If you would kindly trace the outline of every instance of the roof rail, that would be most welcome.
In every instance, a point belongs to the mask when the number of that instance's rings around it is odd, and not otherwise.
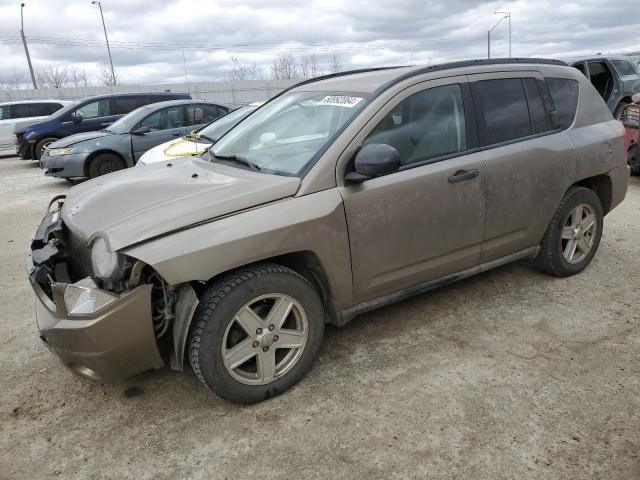
[[[533,64],[550,65],[569,66],[566,62],[554,59],[534,58],[516,57],[518,58],[507,58],[485,59],[466,60],[433,65],[409,71],[402,75],[393,79],[377,88],[373,95],[375,96],[391,86],[411,77],[422,74],[437,71],[447,70],[457,68],[487,65],[516,64]]]

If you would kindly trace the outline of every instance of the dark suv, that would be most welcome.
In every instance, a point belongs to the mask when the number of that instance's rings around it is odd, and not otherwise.
[[[158,102],[171,100],[190,99],[191,95],[182,93],[154,92],[150,93],[133,93],[105,95],[90,97],[62,109],[52,115],[45,121],[34,124],[28,127],[21,133],[16,135],[16,149],[21,158],[39,160],[45,146],[57,140],[70,135],[84,132],[102,130],[122,116],[142,106]]]

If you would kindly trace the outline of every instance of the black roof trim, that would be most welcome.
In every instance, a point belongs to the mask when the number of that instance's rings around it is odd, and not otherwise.
[[[466,67],[489,65],[527,64],[553,65],[564,66],[569,66],[566,62],[554,59],[534,58],[499,58],[495,59],[485,59],[467,60],[433,65],[411,71],[393,79],[377,88],[372,95],[375,97],[387,89],[396,84],[411,77],[436,71],[440,71]]]
[[[307,84],[329,79],[350,75],[364,73],[394,69],[406,67],[407,66],[400,66],[376,67],[357,69],[333,73],[321,76],[308,79],[293,85],[286,90],[289,90]]]

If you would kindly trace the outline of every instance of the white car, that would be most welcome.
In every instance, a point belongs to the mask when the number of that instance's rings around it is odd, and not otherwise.
[[[67,105],[75,102],[54,99],[48,100],[28,100],[4,102],[0,103],[0,154],[15,154],[15,134],[20,132],[29,125],[33,124],[57,111]]]
[[[192,132],[188,135],[179,139],[169,141],[152,148],[143,154],[138,161],[137,165],[143,165],[167,160],[178,157],[193,156],[202,154],[214,143],[242,120],[265,102],[255,102],[239,108],[215,120],[199,130]]]

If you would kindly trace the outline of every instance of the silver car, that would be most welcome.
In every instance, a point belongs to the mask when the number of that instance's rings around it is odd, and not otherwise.
[[[45,175],[60,178],[95,177],[133,166],[146,151],[169,140],[184,136],[188,130],[197,129],[227,113],[229,108],[215,104],[194,100],[173,100],[156,103],[141,107],[124,116],[103,130],[76,134],[57,140],[45,149],[41,158],[41,167],[45,170]]]

